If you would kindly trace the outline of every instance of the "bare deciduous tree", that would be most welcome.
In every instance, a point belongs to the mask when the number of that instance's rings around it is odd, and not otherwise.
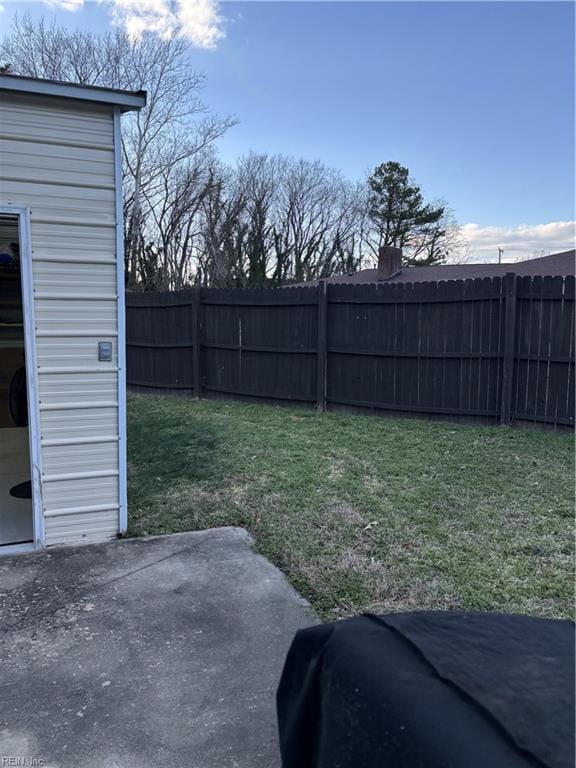
[[[204,246],[197,255],[202,284],[225,286],[280,285],[357,269],[358,216],[360,211],[357,188],[347,182],[336,172],[319,163],[272,155],[252,153],[240,159],[235,169],[220,172],[204,202]]]
[[[16,14],[8,34],[0,44],[0,55],[15,74],[132,90],[146,89],[149,98],[145,109],[124,116],[122,133],[125,239],[125,274],[127,287],[136,290],[176,290],[192,283],[217,286],[281,285],[355,271],[373,265],[381,244],[402,246],[407,264],[429,264],[465,256],[466,246],[453,214],[442,201],[425,204],[419,187],[410,179],[408,169],[393,161],[379,166],[367,183],[352,184],[338,172],[318,162],[276,155],[249,153],[232,168],[224,168],[216,156],[215,142],[236,121],[209,113],[200,99],[205,77],[191,68],[188,46],[181,37],[162,38],[146,32],[136,41],[118,29],[102,34],[70,29]]]
[[[159,191],[166,187],[168,177],[179,182],[186,176],[187,195],[196,174],[189,169],[195,165],[194,158],[205,153],[219,136],[236,122],[229,118],[219,118],[208,113],[200,98],[205,77],[190,67],[187,43],[181,37],[161,38],[151,33],[133,41],[121,30],[100,34],[70,29],[42,20],[36,21],[26,14],[14,17],[11,30],[0,45],[0,54],[10,65],[10,71],[16,74],[115,88],[148,91],[147,105],[142,111],[125,116],[122,135],[124,167],[125,259],[126,284],[130,287],[138,287],[145,269],[148,279],[154,265],[159,264],[159,282],[178,283],[179,267],[173,275],[173,263],[162,264],[162,258],[169,258],[167,251],[157,245],[158,232],[153,230],[160,217],[155,209]],[[150,250],[149,242],[156,242],[157,251]],[[151,264],[144,264],[149,256]]]

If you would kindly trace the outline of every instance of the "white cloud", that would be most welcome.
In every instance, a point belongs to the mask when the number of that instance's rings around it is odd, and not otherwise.
[[[109,7],[113,21],[124,27],[132,39],[137,39],[146,31],[153,32],[164,38],[182,36],[191,42],[196,47],[210,49],[215,48],[218,41],[224,37],[223,20],[219,13],[217,0],[99,0]]]
[[[50,7],[55,8],[61,9],[67,11],[75,12],[81,10],[84,5],[84,0],[44,0],[44,3]]]
[[[574,248],[576,239],[576,221],[558,221],[534,225],[521,225],[509,228],[505,227],[486,226],[482,227],[474,223],[468,223],[461,226],[461,231],[469,246],[469,261],[492,261],[497,259],[499,246],[504,249],[503,260],[507,262],[521,260],[540,255],[544,255]]]
[[[223,19],[218,12],[218,7],[214,0],[196,0],[192,2],[185,0],[180,0],[179,5],[178,19],[183,33],[195,46],[213,48],[219,40],[224,37],[223,24]]]
[[[212,50],[225,35],[223,30],[224,18],[220,15],[218,0],[97,0],[107,7],[113,22],[123,27],[132,39],[137,39],[146,31],[155,33],[164,38],[179,36],[186,38],[193,46]],[[77,11],[83,8],[85,0],[43,0],[49,6],[69,11]]]

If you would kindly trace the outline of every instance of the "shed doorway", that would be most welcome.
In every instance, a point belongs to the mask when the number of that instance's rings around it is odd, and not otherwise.
[[[21,240],[18,216],[0,214],[0,550],[6,547],[33,545],[34,537],[33,510],[30,453],[30,437],[28,413],[28,391],[25,334],[24,292],[22,286],[21,253]]]

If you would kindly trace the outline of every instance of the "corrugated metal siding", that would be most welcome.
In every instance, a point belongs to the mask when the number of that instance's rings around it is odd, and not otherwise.
[[[34,260],[45,257],[56,258],[66,261],[90,260],[107,261],[114,259],[115,245],[115,234],[113,226],[102,227],[77,225],[68,227],[65,237],[62,237],[63,225],[47,224],[34,214],[36,209],[32,209],[34,225],[33,238]],[[12,199],[16,199],[15,195]]]
[[[60,440],[59,441],[94,438],[93,439],[113,436],[118,437],[118,415],[117,404],[113,404],[95,408],[80,407],[63,410],[41,410],[40,415],[42,441]]]
[[[105,472],[111,472],[118,469],[118,441],[109,442],[114,438],[104,438],[106,442],[93,442],[93,438],[90,438],[91,442],[83,444],[63,445],[45,445],[43,449],[43,470],[48,475],[58,475],[74,472],[78,473],[85,470],[87,460],[92,471]]]
[[[3,173],[7,178],[16,180],[23,178],[46,184],[72,185],[76,188],[83,188],[88,177],[92,186],[110,188],[110,177],[114,172],[114,161],[113,150],[80,148],[50,144],[49,145],[3,138],[4,157],[3,162]]]
[[[91,335],[95,337],[100,337],[116,333],[117,324],[116,317],[116,298],[104,299],[95,297],[91,299],[90,294],[95,292],[87,285],[84,291],[85,297],[72,300],[63,300],[62,295],[66,289],[56,294],[54,298],[44,296],[41,285],[36,285],[35,313],[39,337],[57,333],[64,335]],[[94,341],[94,350],[97,351],[97,345]]]
[[[94,542],[109,539],[112,531],[117,530],[118,520],[118,509],[111,510],[99,510],[95,512],[85,510],[76,514],[62,515],[51,517],[46,517],[46,545],[67,543]]]
[[[94,105],[73,105],[69,101],[64,105],[56,100],[42,100],[28,96],[15,94],[8,96],[4,94],[2,107],[6,106],[6,119],[0,119],[3,135],[30,140],[36,143],[39,137],[39,126],[38,113],[41,109],[42,116],[41,137],[44,144],[53,141],[73,146],[86,145],[95,145],[108,150],[113,142],[112,138],[113,134],[109,111],[104,107]]]
[[[118,530],[118,434],[117,311],[115,252],[114,138],[112,108],[15,95],[3,98],[0,114],[0,198],[2,202],[30,206],[31,222],[42,462],[42,490],[47,544],[98,540],[114,536]],[[114,342],[112,363],[98,363],[98,343],[101,339]]]
[[[89,284],[96,294],[108,294],[116,292],[116,269],[114,264],[86,264],[75,262],[74,270],[71,275],[69,263],[56,263],[49,261],[35,261],[33,267],[33,275],[34,283],[42,285],[44,291],[63,294],[71,297],[85,292],[85,287]]]
[[[30,181],[27,185],[27,197],[28,203],[33,210],[39,206],[42,210],[42,216],[52,219],[60,219],[62,210],[66,209],[67,218],[81,224],[86,221],[96,219],[103,223],[108,221],[110,206],[114,204],[114,189],[101,189],[85,188],[80,198],[76,193],[77,187],[73,187],[54,183],[49,184]],[[6,194],[11,196],[18,195],[20,182],[5,180],[3,186]]]
[[[37,339],[37,362],[40,367],[51,367],[66,366],[70,367],[89,366],[94,363],[94,339],[89,337],[58,336],[60,337],[41,337]],[[101,340],[113,342],[113,356],[112,363],[115,368],[117,364],[116,336],[103,336]]]
[[[117,508],[118,500],[118,493],[117,489],[118,479],[116,470],[116,475],[108,476],[101,476],[94,471],[90,477],[69,477],[69,473],[61,480],[53,480],[49,476],[44,483],[44,497],[47,509],[46,516],[66,516],[79,508],[86,509],[94,506],[105,507],[109,509]],[[98,488],[98,493],[95,498],[94,485],[96,481]]]

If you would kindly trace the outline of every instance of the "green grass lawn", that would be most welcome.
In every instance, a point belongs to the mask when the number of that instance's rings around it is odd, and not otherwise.
[[[325,619],[363,611],[381,612],[420,609],[496,610],[566,618],[573,614],[573,513],[574,489],[573,436],[548,432],[336,413],[321,414],[303,409],[135,395],[129,397],[129,492],[130,532],[134,535],[168,533],[226,525],[245,526],[255,537],[259,551],[275,562]]]

